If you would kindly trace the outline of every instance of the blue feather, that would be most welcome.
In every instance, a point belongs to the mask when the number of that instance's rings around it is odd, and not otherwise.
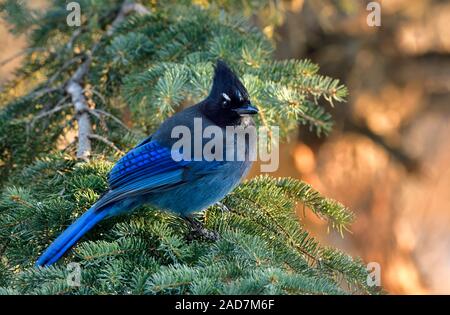
[[[101,211],[97,211],[95,205],[85,213],[79,218],[55,240],[39,258],[36,263],[36,266],[47,266],[53,264],[87,232],[96,224],[104,218],[107,214],[106,208]]]
[[[141,177],[145,174],[146,177],[174,170],[179,169],[188,164],[188,161],[183,161],[177,162],[173,160],[171,151],[167,148],[160,146],[157,141],[152,141],[134,148],[118,161],[111,171],[108,178],[109,184],[111,189],[114,189]]]

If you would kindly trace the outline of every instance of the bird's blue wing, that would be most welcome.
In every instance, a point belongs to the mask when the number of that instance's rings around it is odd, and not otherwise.
[[[175,161],[172,157],[172,153],[170,149],[160,145],[157,141],[148,141],[150,142],[140,144],[129,152],[118,161],[112,169],[108,176],[108,182],[111,190],[125,186],[140,180],[144,177],[148,178],[159,174],[181,169],[189,163],[188,161]]]
[[[175,170],[169,171],[136,179],[104,194],[100,200],[95,205],[97,210],[103,209],[106,206],[110,205],[122,200],[133,197],[143,196],[150,193],[160,192],[170,187],[184,183],[183,178],[183,169],[177,169]]]
[[[175,161],[172,156],[172,152],[170,149],[160,145],[157,141],[147,138],[124,156],[115,164],[108,177],[108,182],[111,189],[97,202],[96,207],[99,209],[114,202],[130,197],[137,196],[160,191],[169,187],[182,184],[186,181],[191,181],[211,173],[219,169],[224,162],[220,161]]]
[[[174,185],[182,182],[184,169],[191,162],[187,161],[180,161],[178,162],[173,159],[171,150],[161,145],[156,141],[149,140],[145,143],[142,143],[130,151],[117,162],[108,175],[108,181],[110,189],[95,205],[99,209],[113,202],[129,197],[160,190],[170,185]]]

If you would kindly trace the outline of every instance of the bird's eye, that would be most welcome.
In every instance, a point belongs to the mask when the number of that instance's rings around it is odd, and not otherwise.
[[[222,93],[223,101],[222,103],[222,107],[224,107],[228,104],[227,103],[231,101],[231,99],[226,93]]]
[[[227,102],[231,101],[230,97],[225,93],[222,93],[222,95],[225,101],[227,101]]]

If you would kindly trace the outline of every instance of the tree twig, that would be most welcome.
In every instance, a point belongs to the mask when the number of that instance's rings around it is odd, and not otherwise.
[[[102,115],[108,117],[112,119],[120,125],[125,129],[128,131],[130,131],[130,128],[126,125],[118,118],[112,114],[108,112],[98,109],[94,109],[90,111],[94,113],[96,113],[93,115],[98,116],[96,114]]]
[[[65,45],[66,49],[72,49],[74,43],[77,38],[78,38],[82,31],[82,27],[79,27],[73,32],[67,44]]]
[[[118,26],[119,25],[123,22],[126,16],[127,15],[132,12],[135,12],[141,15],[151,14],[150,13],[150,11],[144,6],[138,3],[136,3],[129,1],[125,1],[122,5],[121,9],[120,9],[119,13],[111,25],[107,32],[107,35],[110,36],[114,33]]]
[[[42,47],[37,47],[35,48],[30,48],[22,50],[11,56],[5,59],[0,62],[0,67],[1,67],[7,64],[13,60],[25,54],[31,53],[37,51],[43,51],[46,49]]]
[[[62,86],[59,86],[55,87],[46,87],[39,89],[37,89],[24,96],[25,99],[30,99],[39,98],[44,95],[47,94],[58,91],[62,91],[63,90]]]
[[[30,123],[31,127],[40,119],[45,118],[43,117],[49,116],[63,109],[71,106],[71,104],[63,104],[68,100],[68,96],[66,96],[60,100],[55,107],[54,107],[50,110],[42,112],[32,119]]]
[[[129,127],[117,117],[110,113],[106,111],[99,109],[96,108],[91,110],[91,113],[99,119],[102,119],[101,115],[108,117],[112,119],[128,131],[131,131]],[[99,92],[96,89],[92,88],[89,90],[95,95],[100,98],[100,99],[105,106],[107,103],[105,97]]]
[[[104,143],[112,148],[121,154],[124,154],[124,152],[117,147],[113,142],[104,137],[97,134],[90,134],[87,136],[91,139],[99,140],[100,141]]]

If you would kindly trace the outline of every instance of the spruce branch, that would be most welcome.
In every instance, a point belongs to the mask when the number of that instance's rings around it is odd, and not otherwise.
[[[312,186],[302,181],[291,178],[282,178],[274,179],[267,177],[260,177],[259,180],[271,182],[282,190],[289,198],[302,203],[313,211],[319,217],[329,221],[331,226],[342,234],[344,229],[348,231],[348,226],[353,222],[354,214],[348,209],[339,203],[324,197],[320,195],[320,193],[313,189]]]

